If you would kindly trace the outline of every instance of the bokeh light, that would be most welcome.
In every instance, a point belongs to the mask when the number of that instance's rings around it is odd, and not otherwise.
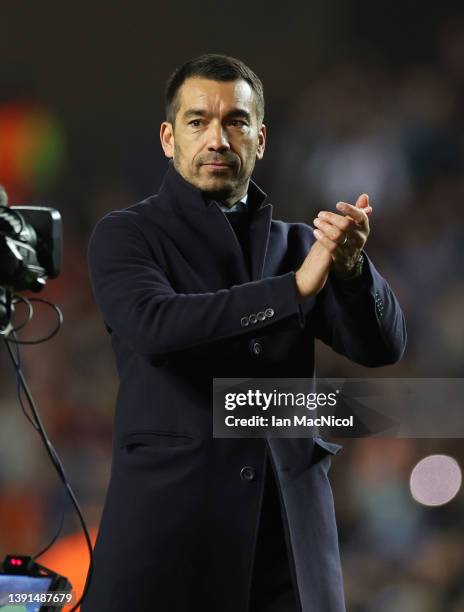
[[[18,200],[47,188],[56,180],[62,167],[64,151],[64,138],[63,131],[58,121],[49,110],[35,103],[23,102],[18,101],[0,105],[0,182],[7,190],[10,200]]]
[[[455,497],[459,490],[462,482],[462,473],[458,463],[455,459],[449,456],[440,454],[434,454],[426,457],[417,463],[412,471],[410,479],[410,488],[413,498],[418,502],[424,505],[431,506],[439,506],[447,503]]]

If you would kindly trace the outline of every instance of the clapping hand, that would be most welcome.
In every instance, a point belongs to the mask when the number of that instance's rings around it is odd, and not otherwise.
[[[322,210],[314,220],[315,229],[314,234],[316,238],[327,250],[331,254],[333,270],[340,276],[349,275],[356,263],[370,233],[369,217],[372,212],[372,208],[369,203],[369,198],[367,194],[362,194],[358,198],[354,206],[344,202],[338,202],[336,207],[340,214]]]
[[[317,294],[324,286],[331,266],[337,275],[342,277],[350,274],[358,259],[359,255],[367,240],[370,231],[369,224],[369,217],[372,211],[367,194],[362,194],[357,200],[354,206],[344,202],[338,202],[336,207],[340,214],[322,210],[314,221],[316,241],[313,245],[300,268],[296,271],[295,276],[298,292],[302,298]]]

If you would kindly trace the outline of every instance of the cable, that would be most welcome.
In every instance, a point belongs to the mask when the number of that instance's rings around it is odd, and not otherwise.
[[[19,349],[19,344],[37,344],[45,341],[55,335],[60,328],[63,321],[63,317],[61,311],[57,306],[46,300],[38,298],[32,298],[28,301],[39,301],[47,304],[53,308],[58,315],[58,324],[51,334],[39,340],[31,341],[21,341],[16,338],[16,331],[11,331],[16,339],[5,337],[5,344],[11,360],[16,371],[18,396],[23,412],[42,438],[47,452],[55,468],[60,479],[63,483],[65,488],[65,492],[71,501],[78,515],[85,537],[89,552],[90,563],[83,591],[81,597],[69,612],[75,612],[84,598],[87,592],[93,572],[93,565],[94,565],[92,544],[88,530],[77,500],[67,479],[64,468],[54,448],[47,435],[38,413],[21,368]],[[56,540],[62,528],[66,506],[64,504],[59,529],[48,546],[32,558],[35,560],[47,550],[48,550]],[[21,388],[25,394],[34,420],[33,422],[27,414],[21,398]],[[15,358],[10,343],[16,345],[17,358]]]
[[[60,523],[56,533],[49,544],[37,554],[31,557],[34,562],[48,550],[58,538],[63,527],[65,514],[68,506],[67,504],[68,500],[67,493],[65,489],[63,500]],[[33,421],[27,413],[22,400],[21,393],[22,388],[20,379],[16,372],[17,386],[17,393],[20,404],[24,414],[36,430],[39,430],[39,425]],[[16,361],[18,365],[18,369],[21,369],[19,343],[16,343]],[[14,329],[13,334],[16,341],[16,328]]]
[[[6,337],[6,341],[17,344],[26,344],[30,345],[39,344],[46,341],[50,339],[57,334],[63,323],[63,316],[62,312],[58,306],[48,301],[41,298],[21,298],[25,301],[32,302],[39,302],[44,303],[48,305],[56,311],[58,318],[58,325],[54,328],[50,334],[42,338],[34,340],[13,340],[10,338]],[[14,297],[17,297],[16,293]]]
[[[60,523],[58,528],[55,534],[49,544],[38,553],[32,556],[32,559],[34,562],[48,550],[49,550],[58,538],[60,534],[63,527],[66,511],[68,507],[68,497],[66,489],[64,492]]]
[[[68,481],[62,464],[53,446],[47,436],[43,425],[38,414],[36,407],[22,372],[9,345],[9,340],[5,341],[8,352],[13,363],[28,401],[30,407],[38,424],[38,431],[45,445],[46,450],[55,468],[67,491],[77,513],[82,526],[87,544],[89,549],[90,561],[89,569],[83,593],[77,603],[69,612],[73,612],[77,609],[84,597],[87,591],[93,571],[93,554],[92,545],[85,521],[83,517],[78,503]]]
[[[26,298],[22,296],[15,294],[14,299],[13,297],[12,304],[19,302],[27,303],[28,309],[28,315],[27,319],[17,326],[10,331],[16,332],[26,326],[32,319],[34,311],[31,302]]]
[[[23,402],[21,381],[16,372],[17,390],[18,399],[22,410],[25,416],[29,421],[34,428],[38,431],[39,429],[39,424],[35,422],[27,412]],[[20,370],[21,366],[20,357],[19,344],[16,344],[16,360],[17,366]],[[15,336],[17,335],[13,332]]]

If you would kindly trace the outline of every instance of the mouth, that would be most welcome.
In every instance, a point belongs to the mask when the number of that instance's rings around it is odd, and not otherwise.
[[[231,166],[228,164],[217,162],[210,162],[208,163],[202,164],[202,165],[214,168],[227,168]]]

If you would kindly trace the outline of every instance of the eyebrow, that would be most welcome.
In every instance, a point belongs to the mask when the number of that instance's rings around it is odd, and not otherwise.
[[[250,122],[251,120],[251,116],[249,112],[243,109],[235,108],[225,114],[225,118],[237,117],[241,117],[245,119]],[[207,117],[209,113],[203,109],[197,109],[193,108],[185,111],[183,115],[184,119],[187,119],[193,117]]]

